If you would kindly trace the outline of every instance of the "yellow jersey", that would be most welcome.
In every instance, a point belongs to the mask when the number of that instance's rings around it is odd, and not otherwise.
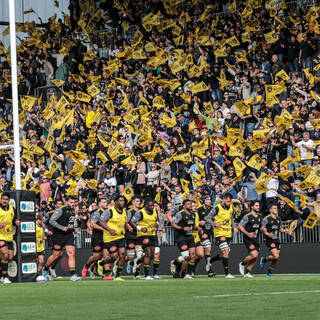
[[[5,225],[6,226],[2,229],[0,229],[0,240],[9,242],[13,241],[13,227],[14,211],[13,207],[10,204],[7,211],[4,208],[0,207],[0,223],[4,223]]]
[[[215,223],[219,223],[223,225],[220,227],[213,227],[214,235],[216,237],[222,237],[231,238],[232,234],[232,220],[233,208],[231,204],[229,208],[228,209],[223,206],[220,204],[216,205],[216,206],[219,210],[217,215],[215,215],[214,220]]]
[[[37,253],[41,252],[45,250],[44,245],[43,239],[44,237],[44,229],[40,226],[37,223],[36,226],[36,247]]]
[[[195,213],[195,222],[194,227],[192,233],[192,234],[194,238],[194,242],[196,243],[200,242],[200,238],[198,230],[194,230],[194,228],[199,228],[199,216],[197,210]]]
[[[156,224],[158,216],[156,211],[154,208],[151,215],[147,213],[145,209],[142,209],[140,212],[142,218],[138,223],[139,227],[143,228],[147,228],[147,232],[145,232],[145,233],[140,230],[137,230],[137,235],[138,237],[145,236],[155,236],[156,234]]]
[[[106,223],[109,228],[114,230],[117,233],[114,235],[112,235],[106,230],[103,231],[103,242],[106,243],[120,239],[124,238],[125,234],[125,227],[127,216],[125,208],[124,210],[123,208],[122,213],[119,213],[113,205],[109,210],[111,211],[112,215],[111,217]]]

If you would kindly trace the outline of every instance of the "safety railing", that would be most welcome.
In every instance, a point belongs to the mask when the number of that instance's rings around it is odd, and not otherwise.
[[[284,244],[291,243],[315,243],[320,242],[320,225],[319,223],[312,229],[306,228],[302,226],[294,231],[291,235],[284,233],[280,233],[280,242]],[[157,236],[160,246],[171,246],[175,245],[175,234],[174,230],[170,227],[165,227],[166,232],[158,232]],[[75,243],[77,248],[91,248],[91,237],[86,230],[79,230],[75,237]],[[243,234],[240,232],[236,233],[233,233],[232,240],[232,244],[243,244]],[[289,223],[283,223],[282,226],[284,229],[288,229],[290,225]],[[264,237],[261,233],[259,236],[259,242],[262,243],[264,242]],[[214,237],[210,240],[214,245]]]

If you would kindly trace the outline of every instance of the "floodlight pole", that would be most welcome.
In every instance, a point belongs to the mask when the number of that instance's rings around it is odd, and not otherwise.
[[[10,41],[11,68],[12,93],[13,106],[13,121],[14,143],[14,153],[15,175],[15,190],[21,190],[21,176],[20,153],[20,148],[19,125],[19,112],[18,99],[17,76],[17,67],[16,44],[16,39],[15,16],[15,0],[8,0],[9,2]]]

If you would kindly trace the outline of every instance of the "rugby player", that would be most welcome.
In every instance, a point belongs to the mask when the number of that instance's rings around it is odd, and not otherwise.
[[[221,260],[225,274],[225,278],[230,279],[235,278],[229,271],[229,262],[230,246],[232,234],[232,226],[233,222],[232,220],[233,212],[232,201],[232,197],[230,193],[225,193],[222,200],[222,204],[217,204],[216,206],[209,214],[205,219],[213,228],[214,235],[216,243],[221,252],[214,257],[210,259],[210,263]],[[238,230],[234,228],[234,233]]]
[[[194,276],[196,273],[196,267],[197,265],[201,260],[204,256],[205,252],[201,238],[203,230],[203,229],[200,228],[199,221],[199,216],[197,208],[197,205],[195,201],[192,201],[192,207],[191,209],[193,213],[194,211],[195,217],[195,227],[197,227],[193,229],[192,234],[194,238],[195,246],[195,253],[196,255],[195,264],[193,268],[192,273]],[[211,248],[211,242],[210,244],[210,250]]]
[[[131,225],[137,230],[137,237],[140,245],[141,245],[144,252],[144,256],[143,260],[144,264],[144,274],[145,280],[151,280],[159,278],[158,274],[157,276],[159,265],[159,261],[154,260],[155,248],[158,247],[158,241],[156,235],[156,230],[158,219],[158,215],[154,207],[154,202],[151,198],[147,198],[144,202],[145,202],[144,208],[138,212],[136,212],[131,221]],[[152,259],[153,261],[153,274],[154,278],[149,275]]]
[[[42,275],[42,270],[44,263],[45,249],[43,240],[46,240],[44,228],[44,224],[42,220],[43,218],[41,214],[37,214],[36,219],[36,242],[37,262],[37,276],[36,281],[44,281],[44,277]]]
[[[123,280],[120,275],[124,267],[125,261],[125,253],[126,249],[125,238],[125,230],[128,229],[127,218],[127,214],[125,209],[126,201],[125,197],[119,194],[114,198],[115,205],[104,211],[99,219],[99,223],[102,227],[104,229],[103,234],[103,259],[105,264],[113,263],[117,262],[113,275],[107,274],[104,278],[104,280]]]
[[[245,215],[240,222],[237,228],[243,233],[243,237],[244,243],[248,251],[249,255],[247,255],[245,259],[239,263],[239,271],[242,276],[249,278],[253,278],[251,272],[255,264],[259,254],[260,248],[258,237],[263,217],[259,212],[260,210],[260,201],[254,201],[251,205],[251,212]]]
[[[53,214],[56,209],[57,209],[63,206],[63,201],[61,200],[56,200],[55,205],[54,204],[55,210],[54,210],[49,211],[45,211],[43,218],[43,221],[45,225],[45,234],[47,238],[46,241],[48,244],[49,249],[53,250],[53,228],[49,222],[52,214]],[[64,251],[60,251],[60,255],[56,258],[58,259],[52,263],[49,269],[48,274],[47,276],[48,280],[52,280],[52,278],[56,278],[57,277],[56,272],[55,270],[56,266],[61,258]]]
[[[4,192],[1,196],[0,211],[0,249],[1,267],[2,273],[1,282],[5,284],[10,284],[11,282],[8,275],[8,265],[9,261],[13,259],[13,249],[14,251],[13,242],[13,225],[20,226],[20,221],[16,219],[15,214],[13,207],[9,203],[10,199],[10,195]]]
[[[271,204],[269,210],[270,214],[265,217],[262,221],[262,225],[261,229],[262,233],[266,236],[266,244],[271,253],[272,254],[266,257],[262,257],[260,261],[260,268],[263,269],[266,262],[271,262],[268,268],[267,276],[272,277],[273,275],[273,271],[279,259],[280,255],[280,243],[279,236],[281,232],[289,233],[289,230],[281,228],[281,220],[278,214],[278,208],[277,204]]]
[[[126,243],[127,249],[127,256],[126,258],[128,262],[126,270],[129,275],[132,271],[132,268],[134,268],[134,276],[136,277],[140,274],[139,265],[142,263],[143,253],[142,245],[138,241],[137,235],[137,231],[131,223],[133,216],[139,212],[141,203],[141,198],[138,196],[134,196],[132,199],[132,209],[127,212],[127,223],[133,227],[131,231],[127,230],[125,236]],[[136,255],[136,258],[133,257]]]
[[[55,210],[51,217],[49,221],[53,228],[53,253],[48,259],[43,270],[43,275],[46,282],[48,278],[48,272],[51,265],[58,260],[61,254],[61,252],[65,247],[68,257],[68,261],[71,278],[70,276],[70,281],[77,281],[81,279],[76,273],[75,252],[74,236],[73,232],[74,232],[77,225],[74,208],[75,202],[75,196],[70,196],[66,198],[66,206],[63,206]]]
[[[192,209],[193,202],[189,199],[185,199],[183,202],[183,210],[178,212],[172,219],[171,225],[176,231],[176,241],[178,248],[180,252],[180,256],[176,260],[177,264],[184,262],[186,262],[182,267],[182,276],[186,279],[193,279],[191,274],[195,265],[196,254],[194,238],[192,234],[193,230],[196,229],[195,224],[195,214]],[[173,277],[179,277],[178,269]],[[187,262],[187,269],[184,267]]]
[[[204,200],[204,205],[199,208],[198,209],[199,220],[199,224],[203,232],[202,233],[200,237],[201,237],[201,242],[202,246],[204,249],[204,253],[206,265],[206,272],[207,270],[209,276],[213,276],[213,273],[211,271],[211,265],[210,261],[211,255],[211,239],[213,235],[213,233],[212,228],[210,224],[206,223],[205,219],[209,214],[213,208],[211,204],[211,200],[210,196],[206,196]]]
[[[98,201],[98,209],[93,212],[90,217],[88,222],[88,226],[92,229],[91,242],[93,253],[89,258],[83,268],[81,275],[85,278],[89,269],[90,269],[91,278],[93,278],[92,267],[93,263],[99,260],[103,257],[103,233],[104,229],[98,224],[102,214],[108,207],[108,201],[104,198],[100,198]]]

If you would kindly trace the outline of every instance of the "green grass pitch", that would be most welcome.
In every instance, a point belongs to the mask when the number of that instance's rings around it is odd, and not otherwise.
[[[320,319],[319,303],[320,299],[320,275],[276,275],[272,279],[259,274],[252,279],[245,279],[239,276],[234,279],[226,279],[221,276],[210,278],[202,276],[193,280],[175,279],[164,277],[160,280],[149,281],[141,280],[133,280],[129,277],[122,281],[82,280],[78,282],[71,282],[66,278],[46,283],[21,283],[6,285],[0,285],[0,319],[21,319],[25,320],[34,319],[74,319],[78,320],[133,319],[233,319]]]

